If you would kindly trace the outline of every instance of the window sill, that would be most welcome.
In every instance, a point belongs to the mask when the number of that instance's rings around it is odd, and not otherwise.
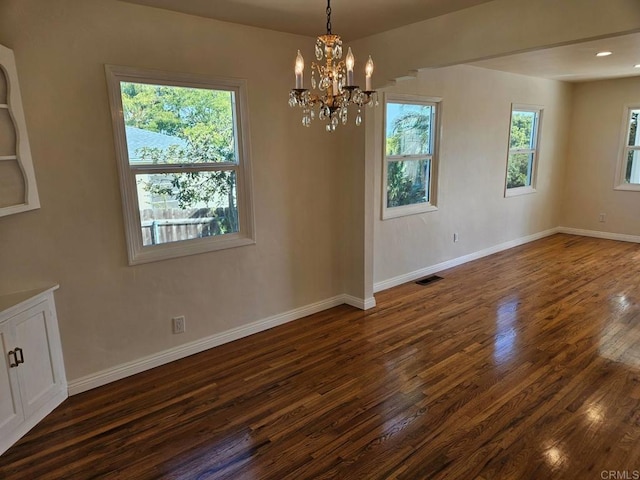
[[[520,187],[508,189],[505,190],[505,198],[524,195],[532,194],[537,192],[537,190],[530,186],[526,186],[528,187]]]
[[[142,247],[134,246],[129,250],[134,254],[129,259],[130,266],[198,254],[255,244],[256,242],[254,238],[249,237],[238,234],[229,234],[228,239],[226,235],[218,238],[213,237],[180,241]]]
[[[640,191],[640,184],[633,184],[625,183],[623,184],[615,185],[614,190],[625,191]]]
[[[428,212],[437,211],[438,207],[429,203],[418,204],[398,207],[388,208],[383,208],[382,215],[382,220],[385,220],[405,216],[414,215]]]

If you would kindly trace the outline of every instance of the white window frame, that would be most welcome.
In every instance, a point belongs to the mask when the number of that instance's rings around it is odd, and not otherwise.
[[[541,129],[544,107],[535,105],[517,104],[511,104],[511,112],[509,122],[508,150],[506,162],[504,195],[507,197],[536,193],[537,176],[541,134]],[[514,112],[532,112],[536,114],[533,136],[533,148],[527,149],[511,149],[511,129]],[[509,160],[511,155],[520,153],[533,154],[532,159],[530,178],[531,178],[531,185],[520,187],[507,188]]]
[[[640,152],[640,146],[629,146],[628,141],[630,130],[630,119],[632,110],[640,110],[640,103],[636,103],[634,104],[629,104],[624,106],[623,118],[621,130],[620,148],[619,152],[614,185],[614,190],[636,191],[640,191],[640,184],[627,183],[625,177],[627,165],[627,158],[629,151],[635,150]]]
[[[120,66],[105,65],[106,71],[122,199],[129,265],[133,265],[242,246],[255,244],[252,192],[247,95],[246,80],[218,77],[212,77]],[[121,82],[126,82],[231,91],[235,93],[235,108],[237,153],[238,163],[228,163],[208,164],[204,167],[192,164],[131,166],[129,162],[120,85]],[[235,171],[237,184],[237,200],[239,223],[239,231],[235,233],[143,246],[140,217],[135,175],[142,173],[174,173],[190,171],[222,171]]]
[[[437,204],[439,159],[440,129],[440,120],[442,113],[442,97],[433,97],[386,93],[384,97],[383,122],[382,129],[382,192],[381,219],[385,220],[404,216],[424,213],[438,210]],[[400,155],[386,156],[387,103],[401,103],[413,105],[424,105],[434,107],[431,121],[430,154],[410,155]],[[389,161],[417,160],[416,161],[426,158],[430,160],[429,201],[417,204],[394,207],[387,207],[388,195],[388,187],[387,180]]]

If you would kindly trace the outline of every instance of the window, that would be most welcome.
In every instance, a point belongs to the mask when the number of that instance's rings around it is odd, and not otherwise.
[[[383,193],[382,218],[384,219],[436,210],[437,178],[437,143],[439,99],[397,95],[386,95],[385,100],[385,155],[383,165]]]
[[[512,105],[511,116],[508,159],[507,164],[505,196],[509,196],[535,192],[535,182],[538,152],[539,135],[542,109],[539,107]]]
[[[112,66],[106,66],[121,186],[130,265],[254,243],[251,197],[245,82],[240,80],[210,78]]]
[[[626,190],[636,190],[640,191],[640,133],[638,130],[638,118],[640,114],[640,106],[631,106],[625,108],[624,121],[622,131],[624,136],[623,137],[620,157],[617,170],[615,189]]]

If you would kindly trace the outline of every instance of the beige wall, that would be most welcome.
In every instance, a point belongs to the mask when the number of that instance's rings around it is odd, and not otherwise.
[[[365,256],[364,241],[364,223],[365,218],[362,214],[362,207],[365,203],[365,198],[363,177],[365,169],[364,136],[364,126],[358,127],[354,125],[354,116],[350,116],[348,126],[341,127],[340,145],[340,159],[338,167],[337,177],[341,183],[340,208],[343,214],[341,227],[343,246],[341,258],[341,273],[345,287],[345,293],[361,299],[372,299],[372,291],[365,292],[365,286],[363,266]]]
[[[560,221],[559,208],[562,188],[570,112],[571,88],[569,84],[466,66],[457,66],[421,72],[417,78],[400,83],[385,92],[441,97],[441,128],[438,210],[430,212],[380,221],[382,160],[381,141],[383,108],[377,111],[375,117],[377,136],[375,153],[374,282],[380,282],[506,242],[557,227]],[[504,190],[511,103],[538,105],[544,108],[540,141],[536,193],[505,198]],[[453,232],[459,233],[459,242],[453,243]]]
[[[0,13],[0,43],[15,50],[42,208],[32,212],[0,218],[0,292],[18,291],[55,281],[62,285],[56,296],[68,379],[72,380],[129,361],[343,293],[341,267],[344,229],[334,220],[341,217],[340,184],[335,181],[338,162],[337,146],[318,124],[308,130],[300,125],[300,112],[289,109],[286,96],[293,83],[292,65],[297,47],[308,47],[307,57],[312,58],[313,39],[224,23],[115,1],[90,0],[3,0]],[[128,267],[104,64],[126,65],[172,71],[245,78],[248,83],[257,245]],[[186,315],[187,333],[171,335],[170,317],[179,314]]]
[[[640,192],[614,190],[614,179],[621,146],[622,123],[627,104],[640,104],[640,77],[575,84],[565,192],[563,202],[563,226],[575,228],[630,235],[640,235]],[[599,213],[606,213],[606,222],[599,222]]]

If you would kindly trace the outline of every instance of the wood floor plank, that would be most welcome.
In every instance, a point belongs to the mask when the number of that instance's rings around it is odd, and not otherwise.
[[[556,235],[439,273],[443,280],[422,287],[411,282],[376,294],[377,307],[365,312],[343,305],[70,398],[0,458],[1,480],[82,479],[399,479],[600,479],[602,471],[640,471],[640,245],[566,235]]]

